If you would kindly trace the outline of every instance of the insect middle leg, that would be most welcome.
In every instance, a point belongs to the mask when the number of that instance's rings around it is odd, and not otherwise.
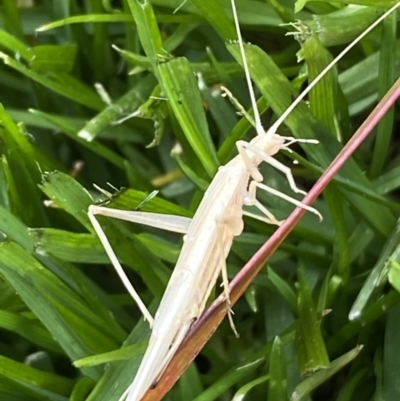
[[[270,155],[255,145],[244,141],[238,141],[237,146],[242,157],[251,174],[255,180],[259,182],[262,181],[262,178],[260,179],[261,174],[256,168],[247,155],[245,150],[249,150],[261,158],[265,162],[274,167],[285,175],[288,181],[290,187],[295,193],[299,193],[304,195],[308,194],[304,191],[299,189],[296,185],[290,168],[281,163]],[[253,175],[254,170],[256,170],[258,174]]]

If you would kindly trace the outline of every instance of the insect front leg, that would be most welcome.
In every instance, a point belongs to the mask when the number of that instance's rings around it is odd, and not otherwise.
[[[242,155],[243,159],[247,158],[248,162],[244,161],[255,181],[261,182],[263,180],[258,178],[260,176],[262,177],[261,173],[259,172],[246,154],[245,149],[249,150],[261,158],[265,162],[274,167],[278,170],[282,172],[287,178],[290,187],[295,193],[299,193],[304,195],[308,194],[306,192],[299,189],[296,185],[290,168],[286,166],[255,145],[244,141],[238,141],[237,146],[241,155]],[[252,172],[255,170],[257,171],[258,175],[253,176]],[[242,149],[240,152],[240,147]]]

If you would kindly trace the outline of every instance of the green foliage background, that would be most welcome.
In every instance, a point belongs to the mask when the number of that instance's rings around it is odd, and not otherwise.
[[[23,1],[3,0],[0,6],[0,122],[1,169],[0,176],[0,400],[117,401],[135,375],[150,331],[111,267],[86,215],[89,204],[110,199],[112,207],[192,216],[219,165],[236,156],[235,141],[255,135],[249,124],[217,90],[222,82],[246,108],[249,103],[231,15],[229,0],[170,0],[36,1],[24,6]],[[398,204],[396,194],[400,184],[398,140],[393,134],[398,118],[393,110],[382,120],[373,139],[366,142],[314,205],[325,216],[322,224],[311,214],[304,217],[235,307],[234,319],[241,338],[236,339],[225,321],[167,397],[171,400],[318,400],[400,400],[398,348],[400,343]],[[360,0],[357,6],[343,6],[341,1],[270,1],[236,0],[245,38],[254,45],[245,46],[265,126],[282,114],[308,78],[312,80],[340,49],[354,39],[394,1]],[[319,139],[320,145],[294,146],[295,152],[276,156],[291,166],[298,184],[308,190],[398,75],[400,56],[395,14],[353,49],[309,96],[309,107],[302,103],[279,130],[283,135]],[[101,218],[102,225],[140,295],[154,313],[182,244],[181,236]],[[276,228],[245,218],[246,230],[234,243],[227,264],[232,278]],[[280,220],[288,216],[293,206],[260,193],[259,198]],[[261,166],[267,184],[289,193],[288,185],[280,172]],[[100,98],[93,85],[100,82],[110,99]],[[284,34],[296,31],[303,50],[293,38]],[[156,197],[148,197],[155,190],[160,191]]]

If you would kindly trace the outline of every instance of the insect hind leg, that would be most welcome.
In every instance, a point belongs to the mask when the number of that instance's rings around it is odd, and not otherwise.
[[[136,291],[132,285],[129,279],[123,269],[116,255],[101,226],[95,216],[95,205],[90,205],[88,212],[88,216],[96,233],[102,244],[112,264],[128,292],[136,302],[145,319],[147,320],[151,329],[154,320],[152,316]]]
[[[225,255],[223,239],[225,230],[236,231],[234,235],[239,235],[243,228],[243,224],[241,218],[239,223],[240,229],[238,226],[238,219],[234,217],[227,217],[223,221],[217,222],[217,251],[220,256],[220,260],[222,281],[221,286],[223,287],[223,291],[227,310],[228,318],[231,328],[238,339],[239,335],[237,331],[232,317],[234,313],[231,307],[229,282],[226,262]]]

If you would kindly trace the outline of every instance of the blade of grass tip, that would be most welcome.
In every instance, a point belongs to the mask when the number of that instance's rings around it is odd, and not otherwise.
[[[94,387],[95,383],[91,378],[87,377],[83,377],[78,380],[77,381],[70,396],[69,401],[81,401],[85,399],[86,399],[86,397]]]
[[[368,277],[365,281],[349,313],[349,319],[354,320],[360,317],[366,304],[377,287],[383,284],[383,280],[386,276],[385,271],[387,269],[389,257],[394,255],[393,253],[400,241],[400,220],[398,220],[396,226],[391,235],[386,242],[376,263]]]
[[[331,336],[327,342],[327,346],[329,353],[334,354],[340,353],[344,346],[352,343],[352,339],[359,334],[362,329],[386,315],[388,310],[389,310],[400,303],[400,295],[397,291],[393,290],[388,293],[388,294],[381,297],[364,310],[361,319],[354,321],[348,323],[344,326],[332,336]]]
[[[196,397],[193,401],[208,401],[217,399],[220,396],[227,390],[235,384],[240,382],[248,375],[255,372],[257,368],[258,368],[265,362],[265,358],[261,357],[256,359],[249,363],[236,367],[223,375],[214,383],[206,389],[200,395]],[[155,398],[146,396],[142,401],[154,401],[162,398],[159,395]]]
[[[299,317],[296,329],[296,339],[297,357],[300,370],[302,376],[307,376],[320,370],[327,369],[330,365],[329,358],[325,346],[320,327],[320,320],[316,313],[311,294],[303,269],[299,269],[298,274],[299,285],[298,304]]]
[[[309,394],[314,390],[320,385],[325,382],[335,374],[341,369],[357,357],[363,347],[359,345],[357,347],[338,358],[331,362],[331,366],[327,369],[321,370],[315,373],[311,376],[306,379],[301,383],[297,386],[290,399],[292,401],[298,401],[302,400],[305,396]]]
[[[155,401],[160,399],[172,386],[187,366],[199,352],[225,317],[227,312],[226,306],[222,296],[220,295],[193,326],[184,342],[177,352],[161,378],[156,391],[148,392],[143,401]],[[291,229],[298,222],[305,212],[302,208],[296,208],[293,212],[262,247],[258,250],[252,258],[232,280],[230,286],[232,306],[236,302],[252,282],[267,260],[288,235]],[[353,137],[351,144],[345,146],[339,156],[334,161],[323,176],[309,192],[303,201],[306,205],[310,205],[322,191],[336,173],[345,162],[344,155],[348,158],[361,142],[359,138],[365,139],[386,112],[394,103],[400,95],[400,78],[373,111]],[[397,294],[393,295],[387,300],[390,305],[399,301]],[[356,330],[358,326],[351,326],[349,335]],[[377,307],[383,314],[381,302]],[[377,313],[374,309],[373,316]]]
[[[87,212],[89,205],[93,203],[93,200],[89,193],[75,180],[67,174],[56,171],[49,173],[44,173],[40,187],[43,192],[58,206],[75,217],[90,233],[93,229],[88,218]]]
[[[141,81],[116,101],[110,104],[103,110],[88,122],[78,133],[78,137],[90,142],[94,140],[104,129],[106,127],[123,118],[127,118],[138,110],[138,109],[148,98],[152,92],[156,83],[154,76],[150,75]]]
[[[269,363],[269,377],[268,400],[281,401],[287,401],[287,363],[284,350],[283,345],[279,337],[276,337],[273,343]]]
[[[242,401],[248,394],[252,389],[260,385],[266,383],[269,379],[269,375],[265,375],[258,378],[247,383],[238,390],[232,398],[231,401]],[[287,398],[284,399],[287,400]]]
[[[140,0],[127,0],[130,10],[136,24],[138,35],[139,35],[140,41],[145,53],[149,59],[152,65],[154,73],[157,75],[157,65],[159,57],[168,56],[164,49],[162,39],[151,3],[147,0],[142,3]]]
[[[125,346],[116,350],[92,356],[87,357],[74,361],[73,365],[78,368],[93,366],[95,366],[103,364],[122,360],[126,360],[143,355],[147,347],[147,341],[142,341],[131,345]]]
[[[397,24],[396,11],[385,19],[382,24],[382,31],[379,61],[378,90],[378,97],[381,98],[391,86],[395,80],[397,72],[395,65],[396,46]],[[387,159],[390,149],[394,120],[394,111],[392,108],[379,123],[375,139],[375,145],[370,170],[370,174],[371,178],[375,178],[379,176]]]

